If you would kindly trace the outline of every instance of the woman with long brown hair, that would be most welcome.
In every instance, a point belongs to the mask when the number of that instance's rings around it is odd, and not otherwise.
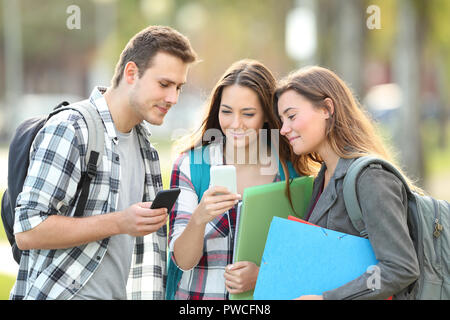
[[[253,60],[241,60],[230,66],[220,79],[212,92],[205,117],[199,130],[190,138],[190,142],[175,162],[171,178],[171,188],[177,187],[182,190],[169,219],[169,247],[171,263],[175,264],[182,272],[180,281],[169,280],[170,286],[175,285],[175,296],[166,298],[185,299],[226,299],[228,293],[237,294],[254,288],[259,267],[252,262],[242,261],[232,264],[233,236],[236,223],[236,204],[245,188],[277,181],[283,176],[288,177],[288,163],[297,163],[296,172],[300,174],[308,173],[299,168],[300,162],[291,157],[290,149],[287,141],[279,137],[279,122],[273,111],[273,98],[276,82],[270,71],[260,62]],[[235,165],[237,180],[237,195],[221,187],[210,187],[202,194],[198,194],[191,175],[192,162],[197,161],[191,156],[193,150],[201,151],[199,161],[210,161],[211,166],[227,164]]]
[[[280,133],[288,139],[295,154],[309,157],[307,165],[321,163],[321,169],[315,180],[310,205],[305,218],[310,222],[319,226],[354,235],[360,235],[352,224],[347,212],[343,198],[343,181],[349,167],[357,158],[368,155],[374,155],[395,164],[392,157],[377,134],[369,118],[359,105],[347,85],[332,71],[319,67],[306,67],[293,73],[281,81],[275,93],[275,109],[283,124]],[[347,284],[326,292],[319,296],[302,296],[301,299],[385,299],[394,295],[394,298],[405,298],[409,286],[418,278],[419,268],[414,246],[409,234],[407,220],[407,196],[405,187],[395,175],[378,165],[369,167],[363,170],[357,181],[357,193],[367,234],[377,258],[380,278],[379,288],[367,288],[371,273],[367,272]],[[417,190],[409,180],[410,188]]]

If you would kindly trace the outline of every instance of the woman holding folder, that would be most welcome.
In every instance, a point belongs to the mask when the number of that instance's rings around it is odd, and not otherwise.
[[[242,261],[231,264],[232,258],[236,220],[236,205],[246,187],[265,184],[280,180],[279,160],[283,169],[281,175],[288,176],[287,162],[297,163],[296,171],[302,175],[310,172],[300,170],[299,156],[291,155],[289,145],[286,140],[280,139],[278,130],[274,138],[269,135],[272,129],[279,129],[279,123],[272,109],[273,98],[276,82],[270,71],[260,62],[252,60],[241,60],[230,66],[213,89],[205,117],[199,130],[188,141],[183,143],[184,149],[174,164],[171,179],[171,188],[176,187],[182,190],[169,218],[169,248],[170,256],[166,299],[226,299],[228,293],[236,294],[254,289],[259,267],[252,262]],[[199,161],[209,161],[210,165],[232,164],[236,167],[237,185],[237,195],[222,187],[210,187],[202,194],[198,190],[192,170],[199,167],[192,166],[194,149],[199,153]],[[265,128],[268,132],[268,140],[262,139],[261,132]],[[263,143],[267,152],[261,152]],[[279,140],[279,150],[277,145],[274,140]],[[268,169],[267,164],[272,165],[272,170]],[[181,279],[177,278],[176,273],[181,274]],[[279,151],[279,157],[273,157]]]
[[[346,84],[330,70],[319,67],[307,67],[291,74],[281,81],[275,93],[275,109],[282,123],[281,134],[288,139],[295,154],[308,156],[310,160],[308,165],[321,164],[321,169],[314,182],[312,196],[306,220],[321,227],[359,236],[359,232],[353,226],[346,210],[343,197],[343,181],[349,167],[354,160],[362,156],[371,155],[393,162],[367,115],[362,110]],[[398,299],[405,298],[409,286],[418,278],[419,268],[414,246],[409,234],[407,222],[407,197],[405,187],[397,177],[379,166],[365,168],[357,181],[357,191],[367,233],[378,261],[380,280],[379,289],[375,288],[368,290],[367,284],[371,273],[366,273],[344,285],[317,296],[303,296],[299,299],[385,299],[391,296]],[[409,183],[413,189],[419,190]]]

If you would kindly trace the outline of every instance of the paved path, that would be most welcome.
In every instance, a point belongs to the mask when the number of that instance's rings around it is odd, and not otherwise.
[[[9,243],[4,241],[0,241],[0,273],[5,274],[7,274],[15,277],[17,276],[18,268],[18,264],[14,261]]]

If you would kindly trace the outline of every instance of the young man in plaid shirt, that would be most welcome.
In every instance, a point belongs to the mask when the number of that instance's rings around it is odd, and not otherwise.
[[[30,153],[30,165],[22,193],[18,197],[14,230],[18,246],[23,251],[17,280],[11,294],[11,299],[145,299],[164,299],[166,271],[167,209],[150,209],[151,202],[162,186],[158,154],[149,141],[148,123],[161,126],[166,113],[177,101],[181,87],[185,83],[189,66],[196,60],[196,55],[186,37],[169,27],[151,26],[141,31],[131,39],[122,53],[110,88],[95,87],[89,99],[91,106],[97,109],[103,122],[105,143],[101,164],[91,184],[86,208],[82,217],[73,217],[76,190],[82,174],[86,169],[85,156],[88,133],[85,121],[77,111],[70,110],[62,111],[50,119],[35,138]]]

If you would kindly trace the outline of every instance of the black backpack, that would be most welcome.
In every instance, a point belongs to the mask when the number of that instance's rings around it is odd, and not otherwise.
[[[40,130],[51,117],[64,110],[75,110],[81,114],[86,122],[88,130],[88,143],[86,155],[86,168],[83,172],[77,188],[75,199],[79,199],[74,216],[82,216],[88,197],[90,183],[95,176],[102,159],[104,144],[104,136],[103,123],[97,110],[90,104],[88,100],[86,100],[70,105],[68,102],[64,101],[54,108],[52,112],[47,116],[34,117],[26,120],[18,126],[9,147],[8,166],[8,186],[3,195],[1,203],[1,216],[6,235],[11,246],[14,259],[17,263],[20,263],[21,251],[16,245],[14,233],[15,210],[17,198],[21,192],[28,171],[30,150],[35,137]]]

